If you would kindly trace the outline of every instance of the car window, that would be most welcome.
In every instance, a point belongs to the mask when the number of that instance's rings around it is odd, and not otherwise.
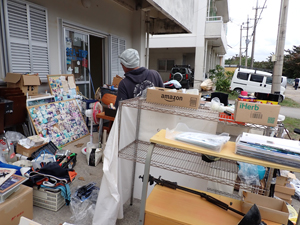
[[[249,74],[248,73],[238,72],[237,77],[238,79],[247,80],[248,80]]]
[[[180,72],[180,69],[178,68],[173,68],[172,71],[172,73]]]
[[[272,77],[267,77],[266,82],[266,84],[272,84]]]
[[[251,74],[250,81],[261,83],[262,83],[264,76],[259,75]]]

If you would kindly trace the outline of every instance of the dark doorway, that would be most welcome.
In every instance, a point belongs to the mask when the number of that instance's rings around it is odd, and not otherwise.
[[[104,79],[103,70],[103,57],[104,47],[103,49],[104,39],[102,38],[90,35],[90,62],[90,66],[91,80],[92,78],[91,85],[91,97],[94,98],[94,92],[95,91],[96,91],[98,87],[102,87],[103,85],[103,77]],[[94,91],[93,90],[93,85],[94,87]]]

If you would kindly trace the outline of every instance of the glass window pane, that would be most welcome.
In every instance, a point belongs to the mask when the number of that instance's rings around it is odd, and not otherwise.
[[[174,60],[167,60],[167,71],[170,71],[174,65]]]
[[[88,70],[87,72],[88,66],[89,55],[88,52],[88,35],[83,34],[76,32],[66,30],[65,36],[66,52],[66,59],[67,69],[66,73],[69,74],[74,74],[75,80],[76,81],[89,81]]]
[[[165,71],[166,67],[166,61],[164,60],[158,60],[158,70],[161,71]]]
[[[266,82],[266,84],[272,84],[272,77],[267,77]]]
[[[237,76],[238,79],[247,80],[248,80],[249,74],[247,73],[239,72]]]
[[[259,82],[257,83],[262,83],[264,77],[260,75],[256,75],[252,74],[251,75],[250,81]]]

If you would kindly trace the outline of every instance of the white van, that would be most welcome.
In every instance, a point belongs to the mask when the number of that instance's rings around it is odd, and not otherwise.
[[[246,91],[249,93],[259,92],[266,93],[271,93],[272,83],[272,74],[264,71],[255,70],[253,69],[237,68],[233,76],[231,83],[230,90],[233,90],[239,93],[242,91]],[[279,101],[280,103],[285,97],[285,89],[281,84],[281,87]],[[282,81],[284,80],[283,78]]]

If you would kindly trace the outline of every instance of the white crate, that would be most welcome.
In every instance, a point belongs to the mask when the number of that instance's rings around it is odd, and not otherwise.
[[[65,205],[65,200],[60,191],[56,193],[48,191],[42,188],[38,189],[33,188],[33,205],[47,209],[53,211],[57,211]]]

